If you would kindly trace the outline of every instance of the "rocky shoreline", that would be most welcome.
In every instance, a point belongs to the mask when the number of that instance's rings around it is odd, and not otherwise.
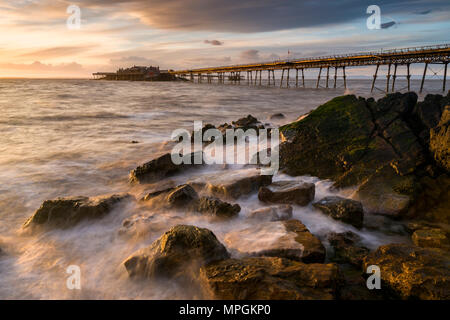
[[[171,210],[219,224],[236,220],[241,213],[238,198],[257,196],[259,207],[248,214],[247,219],[254,223],[249,227],[229,232],[221,243],[210,229],[179,223],[168,223],[164,233],[150,245],[124,258],[123,266],[131,279],[164,279],[198,287],[204,298],[231,299],[450,299],[450,190],[450,96],[429,95],[419,103],[415,92],[391,94],[377,101],[349,95],[334,98],[296,121],[280,127],[280,170],[291,176],[312,176],[333,181],[333,189],[355,188],[350,197],[332,196],[316,199],[315,183],[278,180],[260,174],[260,165],[250,166],[236,173],[226,173],[227,179],[210,177],[206,183],[187,178],[183,183],[173,186],[164,185],[173,177],[190,171],[195,178],[196,170],[206,165],[174,165],[168,153],[137,167],[129,175],[130,184],[153,185],[140,199],[128,193],[97,198],[76,197],[47,200],[22,226],[28,232],[52,229],[68,229],[82,222],[99,220],[130,201],[160,211]],[[382,229],[382,223],[398,222],[411,240],[406,243],[391,243],[372,250],[363,245],[359,236],[353,232],[331,232],[322,240],[291,214],[294,207],[308,206],[315,208],[314,214],[323,215],[357,229]],[[143,235],[152,225],[154,217],[138,217],[125,218],[118,233],[123,235],[139,233]],[[251,115],[233,122],[216,127],[223,133],[226,128],[258,129],[266,126]],[[370,290],[366,288],[367,268],[376,264],[381,270],[382,290]],[[265,233],[273,235],[274,241],[263,241]],[[276,114],[273,118],[282,119],[282,115]],[[205,128],[215,127],[209,123]]]

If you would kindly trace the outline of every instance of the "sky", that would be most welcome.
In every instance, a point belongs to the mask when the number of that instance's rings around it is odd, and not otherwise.
[[[95,71],[114,71],[118,68],[136,65],[149,65],[158,66],[162,69],[183,69],[199,67],[228,65],[252,62],[359,52],[386,49],[450,43],[450,0],[385,1],[343,0],[130,0],[0,0],[0,77],[77,78],[89,78]],[[381,29],[369,29],[366,22],[373,12],[367,13],[367,9],[371,4],[380,7]],[[362,74],[373,73],[367,68],[360,68],[352,72]],[[77,8],[79,8],[79,29],[77,22]],[[420,70],[413,68],[413,73],[420,74]]]

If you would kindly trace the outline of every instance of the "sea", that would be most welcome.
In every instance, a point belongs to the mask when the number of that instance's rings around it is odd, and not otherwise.
[[[241,177],[249,169],[244,166],[230,166],[219,170],[207,168],[183,173],[172,180],[150,185],[131,185],[128,180],[129,172],[139,165],[170,151],[172,132],[177,129],[193,130],[194,120],[217,125],[236,120],[250,114],[262,122],[277,126],[293,121],[334,97],[346,94],[378,98],[384,95],[384,79],[378,80],[374,92],[370,93],[371,79],[349,79],[345,88],[340,80],[336,89],[326,89],[323,81],[317,90],[315,80],[306,80],[306,88],[296,88],[292,80],[289,88],[269,87],[265,81],[259,86],[250,86],[244,81],[239,84],[200,84],[188,82],[142,82],[46,79],[0,79],[0,250],[0,299],[203,299],[202,293],[166,279],[151,281],[130,279],[122,262],[134,252],[149,245],[175,224],[187,224],[209,228],[234,256],[239,256],[239,244],[226,242],[227,236],[232,231],[255,227],[255,223],[247,218],[250,211],[261,207],[256,194],[246,195],[235,201],[242,207],[238,218],[224,222],[211,221],[179,211],[153,209],[138,201],[121,206],[102,219],[87,221],[65,230],[51,229],[31,234],[22,228],[23,223],[39,208],[43,201],[60,197],[82,196],[93,197],[109,194],[128,192],[139,200],[147,191],[161,188],[164,183],[181,184],[193,179],[208,181],[212,177]],[[367,247],[374,248],[385,243],[409,241],[394,222],[385,230],[356,229],[325,216],[309,205],[305,207],[294,206],[294,218],[301,220],[310,231],[326,243],[326,235],[330,232],[352,231],[358,233]],[[274,180],[310,181],[316,183],[316,200],[326,195],[336,194],[350,196],[354,190],[332,190],[332,182],[312,177],[290,177],[278,172]],[[149,223],[133,234],[120,233],[124,219],[146,217]],[[81,273],[81,289],[69,289],[67,283],[69,277],[68,266],[79,266]],[[276,230],[255,232],[250,242],[257,249],[259,242],[276,241]],[[421,99],[428,93],[442,93],[442,80],[427,80]],[[421,80],[412,80],[411,90],[418,92]],[[401,78],[395,85],[405,93],[406,82]],[[283,113],[284,119],[270,119],[274,113]]]

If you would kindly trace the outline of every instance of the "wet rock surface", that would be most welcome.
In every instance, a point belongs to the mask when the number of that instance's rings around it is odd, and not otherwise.
[[[150,246],[139,250],[124,261],[124,265],[130,277],[138,277],[153,278],[157,277],[180,278],[186,278],[195,277],[200,266],[215,261],[229,258],[229,255],[225,247],[218,241],[216,237],[210,230],[187,225],[179,225],[172,228],[164,234]]]
[[[363,266],[365,269],[370,265],[376,265],[380,267],[382,283],[382,289],[393,298],[433,300],[438,299],[446,300],[450,299],[450,256],[448,251],[434,248],[423,248],[406,244],[391,244],[379,247],[377,250],[369,254],[364,260]]]
[[[307,264],[292,260],[272,257],[261,257],[257,258],[248,258],[240,260],[232,259],[215,262],[201,268],[200,275],[205,288],[214,299],[256,299],[261,300],[273,299],[304,300],[311,299],[328,300],[336,297],[341,280],[337,266],[333,264]]]
[[[411,238],[415,245],[422,247],[429,247],[440,248],[445,247],[449,245],[449,239],[446,232],[439,228],[420,228],[422,229],[415,230]]]
[[[237,216],[241,209],[238,204],[231,204],[223,201],[217,198],[211,197],[201,197],[198,202],[196,208],[199,213],[211,216],[220,219],[227,219],[232,218]]]
[[[296,204],[301,206],[305,206],[311,202],[314,198],[315,194],[315,184],[306,182],[298,183],[290,181],[278,181],[273,183],[269,186],[260,188],[258,194],[258,199],[263,202],[268,203]]]
[[[245,256],[273,256],[286,258],[307,263],[323,262],[325,258],[325,249],[320,240],[313,235],[309,231],[299,220],[292,220],[272,222],[263,222],[253,227],[231,232],[225,235],[224,241],[228,248],[237,252],[238,255]]]
[[[23,226],[24,228],[41,226],[55,228],[69,228],[74,226],[84,220],[90,220],[99,219],[105,216],[111,212],[117,204],[124,201],[134,199],[130,194],[121,194],[119,195],[105,196],[96,198],[80,197],[60,198],[53,200],[48,200],[44,201],[40,208],[25,222]]]
[[[432,128],[430,131],[430,149],[436,161],[440,166],[450,172],[450,109],[450,105],[447,105],[444,110],[437,126]]]
[[[364,259],[367,255],[370,250],[362,246],[358,245],[358,243],[361,239],[358,235],[350,231],[340,233],[330,233],[327,238],[330,244],[334,250],[334,254],[331,260],[338,263],[347,263],[352,265],[361,270],[362,263]]]
[[[170,153],[167,153],[144,164],[131,171],[129,179],[131,183],[149,183],[157,181],[176,174],[181,172],[187,169],[201,166],[203,163],[203,152],[199,152],[191,153],[184,156],[187,161],[181,164],[176,164],[172,161],[172,157]]]
[[[242,170],[238,170],[227,175],[211,175],[207,182],[194,180],[187,182],[192,185],[198,190],[203,190],[212,195],[232,199],[236,199],[247,196],[256,191],[262,186],[269,185],[272,181],[272,175],[262,175],[260,169],[244,169]]]
[[[363,219],[364,215],[363,208],[361,203],[357,201],[336,196],[329,196],[322,199],[317,202],[313,203],[313,206],[334,219],[339,220],[352,225],[360,229],[363,225]]]

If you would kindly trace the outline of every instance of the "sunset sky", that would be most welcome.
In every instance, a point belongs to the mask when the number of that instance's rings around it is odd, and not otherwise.
[[[264,0],[108,0],[84,0],[80,1],[52,0],[0,0],[0,77],[89,77],[94,71],[113,71],[118,67],[137,65],[156,65],[164,69],[173,69],[234,64],[252,61],[262,61],[286,58],[289,50],[291,57],[303,57],[401,47],[450,43],[450,0],[386,1],[328,0],[324,1]],[[382,30],[369,30],[366,25],[368,5],[377,4],[381,8]],[[77,30],[68,30],[66,22],[70,14],[66,12],[69,5],[77,5],[81,10],[81,28]]]

